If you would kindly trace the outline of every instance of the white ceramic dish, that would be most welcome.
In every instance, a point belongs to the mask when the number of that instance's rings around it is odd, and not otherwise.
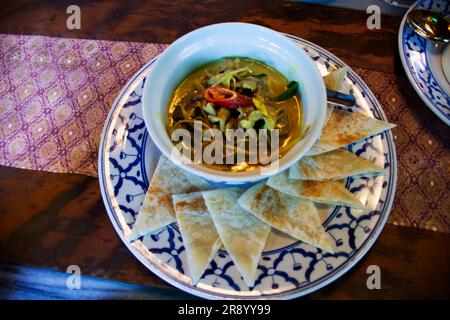
[[[399,51],[401,60],[406,73],[413,87],[424,102],[438,117],[448,125],[450,125],[450,86],[443,72],[442,59],[443,46],[434,44],[415,33],[412,29],[406,22],[406,16],[411,10],[418,9],[424,9],[438,12],[444,16],[450,16],[450,2],[447,0],[418,0],[409,10],[405,15],[400,26],[398,40]]]
[[[445,80],[448,82],[446,83],[450,88],[450,45],[448,44],[447,44],[444,49],[442,53],[441,60],[442,68],[443,74],[444,72]],[[446,91],[449,92],[450,92],[450,91]]]
[[[228,253],[222,250],[216,255],[198,284],[194,286],[187,274],[187,257],[181,236],[175,224],[162,229],[158,233],[146,236],[141,240],[130,243],[129,238],[132,227],[152,178],[160,153],[149,136],[142,115],[142,97],[144,84],[155,74],[152,68],[156,62],[156,57],[140,70],[128,83],[117,97],[106,120],[101,139],[99,153],[99,179],[103,200],[113,226],[126,247],[148,269],[175,287],[200,297],[214,299],[288,299],[298,297],[315,291],[334,281],[350,270],[368,251],[375,242],[388,218],[395,195],[397,176],[397,162],[393,135],[390,130],[352,145],[347,148],[358,155],[386,168],[386,175],[375,178],[368,176],[359,176],[346,179],[346,187],[371,210],[363,211],[343,207],[323,207],[319,209],[325,229],[335,241],[336,249],[335,254],[325,253],[314,247],[275,232],[269,238],[259,263],[257,281],[251,290],[247,287]],[[353,110],[380,119],[387,120],[380,104],[367,86],[350,68],[341,92],[354,94],[357,102]],[[303,48],[314,61],[321,74],[325,75],[337,68],[345,66],[344,62],[322,48],[303,39],[287,36],[290,41]]]
[[[308,151],[320,134],[325,119],[326,107],[326,92],[322,78],[314,63],[305,51],[284,36],[270,29],[255,25],[243,23],[222,23],[198,29],[180,38],[168,47],[153,65],[151,77],[145,82],[143,93],[143,117],[151,138],[162,153],[186,170],[214,182],[230,184],[239,184],[256,181],[264,178],[288,167],[297,161]],[[228,172],[216,170],[200,165],[188,164],[172,155],[173,144],[167,133],[166,126],[166,116],[168,104],[173,92],[179,83],[190,73],[204,64],[228,56],[238,56],[249,57],[266,63],[281,72],[287,79],[299,82],[303,116],[302,128],[310,127],[303,139],[293,146],[291,150],[282,157],[277,165],[265,171],[263,176],[259,170],[243,172]]]

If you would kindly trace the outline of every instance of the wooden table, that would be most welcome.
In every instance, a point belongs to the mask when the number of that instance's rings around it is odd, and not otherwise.
[[[82,30],[69,31],[66,27],[66,9],[70,1],[17,1],[3,1],[0,5],[0,33],[31,34],[83,38],[169,43],[188,31],[213,23],[229,21],[240,21],[260,24],[307,39],[327,49],[341,58],[351,66],[396,73],[402,78],[406,78],[400,65],[397,50],[397,33],[401,17],[382,16],[382,30],[368,30],[366,26],[367,13],[359,11],[302,4],[291,1],[182,1],[106,1],[95,3],[81,0],[76,3],[81,7]],[[141,284],[168,286],[139,263],[119,240],[104,209],[97,178],[68,174],[56,174],[0,167],[0,261],[26,264],[65,271],[68,265],[77,264],[85,275]],[[360,263],[336,282],[310,295],[312,299],[437,298],[450,297],[450,235],[446,234],[390,225],[386,225],[380,237],[372,249]],[[367,268],[370,264],[381,267],[382,290],[367,290]],[[412,88],[407,88],[418,105],[422,103]]]

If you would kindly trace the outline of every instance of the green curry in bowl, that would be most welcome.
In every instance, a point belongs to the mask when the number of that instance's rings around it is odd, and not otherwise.
[[[228,130],[241,129],[245,131],[250,129],[271,131],[276,128],[278,132],[278,157],[283,156],[301,137],[302,112],[298,90],[298,83],[294,81],[289,82],[281,73],[264,63],[253,59],[236,57],[222,59],[206,64],[190,74],[178,85],[169,103],[167,119],[167,129],[170,136],[177,129],[187,129],[194,137],[195,121],[201,122],[201,130],[215,129],[220,131],[225,138]],[[204,164],[210,167],[225,171],[246,171],[261,167],[261,163],[252,163],[248,160],[252,151],[248,146],[249,141],[245,141],[245,161],[240,163]],[[236,153],[239,147],[237,142],[232,147]],[[207,145],[210,141],[202,141],[202,145]],[[269,136],[268,143],[272,143]]]

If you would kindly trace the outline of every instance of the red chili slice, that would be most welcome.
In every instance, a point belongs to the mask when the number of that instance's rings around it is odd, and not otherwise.
[[[252,99],[249,97],[232,90],[220,87],[210,87],[205,90],[204,95],[205,99],[210,102],[214,103],[216,105],[228,108],[235,108],[244,107],[248,106],[252,104]]]

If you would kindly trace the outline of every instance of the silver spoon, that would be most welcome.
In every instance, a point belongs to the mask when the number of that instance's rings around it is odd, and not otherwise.
[[[408,12],[406,20],[408,24],[416,33],[425,38],[433,41],[442,43],[446,43],[450,42],[450,25],[448,21],[439,13],[426,10],[419,9],[415,9]]]

